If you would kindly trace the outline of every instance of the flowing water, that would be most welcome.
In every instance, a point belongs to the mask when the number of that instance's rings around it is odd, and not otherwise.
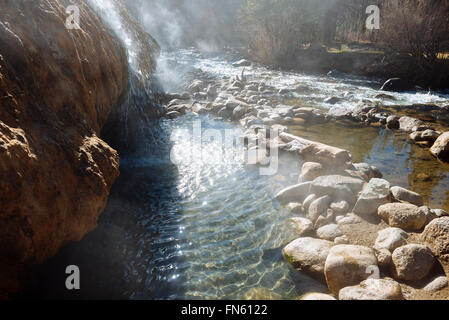
[[[22,297],[61,298],[198,299],[239,299],[250,296],[258,298],[267,297],[268,291],[277,298],[294,299],[307,292],[327,290],[325,286],[296,271],[283,259],[281,249],[296,236],[288,223],[291,213],[273,202],[273,195],[281,189],[296,182],[302,164],[297,160],[282,155],[278,174],[271,176],[261,175],[258,168],[245,165],[237,161],[236,144],[224,144],[217,140],[186,139],[188,132],[192,132],[196,122],[201,119],[201,130],[217,129],[224,137],[226,130],[241,133],[238,125],[215,120],[208,116],[197,117],[191,114],[176,119],[155,121],[149,124],[155,133],[153,141],[144,146],[146,157],[122,159],[120,177],[112,190],[108,206],[101,219],[99,228],[79,243],[71,245],[36,271]],[[365,161],[377,166],[391,183],[413,189],[423,194],[428,204],[449,209],[449,166],[433,159],[428,151],[410,144],[405,134],[373,127],[344,126],[328,123],[319,125],[290,127],[292,132],[307,138],[347,149],[352,152],[355,161]],[[259,65],[246,70],[250,80],[262,80],[278,88],[304,85],[307,93],[290,96],[282,102],[329,109],[323,101],[328,96],[346,96],[340,107],[348,108],[361,99],[377,99],[379,81],[353,77],[341,79],[269,70]],[[189,49],[163,55],[160,65],[160,75],[166,88],[176,91],[182,83],[200,75],[212,79],[229,77],[241,73],[241,68],[233,68],[230,63],[239,59],[236,53],[202,54]],[[447,95],[432,93],[393,94],[396,104],[431,103],[443,106],[449,104]],[[79,265],[82,273],[82,289],[78,292],[68,292],[64,288],[64,267],[70,264]],[[176,161],[172,161],[171,154],[177,154]],[[171,139],[180,134],[183,139]]]

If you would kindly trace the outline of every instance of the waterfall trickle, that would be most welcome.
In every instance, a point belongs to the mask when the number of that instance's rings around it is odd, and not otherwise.
[[[160,53],[160,48],[158,44],[142,27],[139,22],[130,12],[123,1],[117,0],[88,0],[89,3],[109,28],[111,32],[115,34],[122,44],[127,54],[129,70],[129,90],[121,105],[116,107],[102,133],[110,145],[119,151],[122,156],[132,154],[141,153],[141,147],[146,138],[155,134],[154,123],[153,119],[157,119],[161,113],[160,103],[162,94],[162,90],[153,74],[156,68],[156,61]]]

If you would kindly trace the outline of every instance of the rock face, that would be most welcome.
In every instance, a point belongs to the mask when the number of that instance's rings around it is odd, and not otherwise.
[[[445,161],[449,161],[449,132],[445,132],[436,140],[430,151],[435,156],[440,159]]]
[[[378,269],[376,257],[373,250],[367,247],[351,245],[337,245],[331,249],[325,263],[325,266],[324,270],[327,284],[331,292],[337,295],[341,289],[350,286],[356,285],[370,277],[372,272],[377,268]]]
[[[445,276],[439,276],[433,280],[423,288],[424,291],[431,292],[435,292],[443,289],[447,287],[448,285],[448,278]]]
[[[417,281],[423,279],[428,275],[434,264],[435,260],[431,250],[427,246],[415,244],[411,244],[398,248],[393,252],[392,259],[394,267],[394,274],[397,279],[405,281]]]
[[[0,298],[19,290],[28,270],[57,253],[60,248],[73,241],[77,241],[96,227],[98,218],[106,204],[110,189],[119,173],[118,153],[99,138],[100,132],[114,107],[120,103],[128,91],[128,64],[125,50],[109,32],[94,12],[81,0],[71,2],[60,0],[47,1],[41,0],[30,1],[18,0],[3,2],[0,17],[0,199],[2,206],[0,220]],[[81,30],[69,30],[65,28],[66,8],[70,4],[76,4],[80,9]]]
[[[333,243],[329,241],[310,238],[299,238],[292,242],[283,249],[283,252],[288,261],[296,268],[301,271],[303,271],[318,279],[324,280],[324,267],[329,251],[332,247]]]
[[[339,300],[404,300],[401,287],[398,283],[392,280],[376,279],[368,279],[356,286],[348,287],[341,289],[339,295]]]
[[[378,212],[379,216],[385,220],[390,226],[412,231],[418,231],[422,229],[427,221],[427,217],[425,213],[420,208],[416,206],[411,204],[397,203],[390,203],[379,207]]]
[[[449,217],[442,217],[437,219],[436,219],[429,223],[422,234],[422,241],[430,248],[432,252],[438,259],[441,263],[445,269],[446,273],[449,273]]]
[[[363,190],[353,210],[354,214],[370,216],[377,214],[378,207],[389,202],[390,184],[389,182],[383,179],[373,178]]]

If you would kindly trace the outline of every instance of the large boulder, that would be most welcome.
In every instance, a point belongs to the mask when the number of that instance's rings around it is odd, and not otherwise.
[[[308,274],[317,279],[324,280],[324,268],[326,260],[333,243],[329,241],[310,238],[300,238],[295,240],[286,246],[283,250],[284,255],[287,259],[295,268]]]
[[[435,259],[430,249],[426,245],[410,244],[398,248],[392,253],[393,271],[395,278],[405,281],[417,281],[426,277],[434,265]]]
[[[324,271],[327,284],[331,292],[337,295],[341,289],[350,286],[356,285],[370,277],[373,271],[378,270],[377,260],[373,250],[367,247],[352,245],[337,245],[331,249],[325,263]]]
[[[414,205],[418,206],[422,206],[423,204],[423,197],[419,194],[401,187],[395,186],[390,189],[390,191],[394,199],[401,202],[407,202]]]
[[[433,155],[441,160],[445,161],[449,161],[449,132],[445,132],[436,140],[434,144],[430,150]]]
[[[327,176],[321,176],[317,178],[312,182],[311,186],[310,191],[318,196],[328,195],[333,197],[335,201],[339,201],[344,200],[350,203],[354,204],[355,199],[357,194],[361,191],[365,182],[361,179],[350,177],[338,175],[329,175]]]
[[[378,232],[378,236],[373,247],[377,250],[386,249],[392,252],[397,248],[403,246],[407,244],[408,234],[404,230],[397,228],[388,228]]]
[[[404,300],[404,298],[401,287],[398,283],[392,280],[380,279],[369,279],[362,282],[358,285],[344,288],[340,290],[339,295],[339,300]]]
[[[387,222],[391,227],[395,227],[403,229],[409,231],[419,231],[425,226],[427,219],[425,212],[415,205],[402,203],[391,203],[383,205],[378,208],[378,212],[379,216]]]
[[[383,179],[373,178],[363,190],[357,201],[357,202],[353,210],[353,213],[363,216],[372,216],[377,214],[378,207],[389,202],[390,200],[390,183]]]
[[[423,242],[430,248],[432,252],[438,259],[443,266],[447,274],[449,274],[449,217],[440,217],[442,218],[435,219],[427,225],[423,232],[421,236]]]

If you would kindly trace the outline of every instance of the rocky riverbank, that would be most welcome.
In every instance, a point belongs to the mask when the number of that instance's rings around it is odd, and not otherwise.
[[[297,216],[291,219],[292,227],[296,230],[298,238],[283,248],[285,259],[299,270],[327,284],[329,292],[307,294],[303,299],[336,299],[347,300],[380,299],[384,300],[417,299],[443,299],[449,296],[447,285],[448,214],[443,210],[425,206],[422,195],[389,183],[378,169],[365,163],[352,163],[352,156],[348,151],[298,137],[288,133],[290,125],[333,121],[358,123],[366,125],[383,126],[391,130],[400,130],[410,133],[411,140],[427,148],[436,156],[443,160],[447,160],[445,153],[447,149],[445,126],[436,128],[419,119],[394,113],[393,109],[368,101],[361,101],[351,110],[332,109],[328,112],[315,108],[280,105],[281,97],[290,93],[307,90],[303,85],[279,90],[262,82],[248,80],[244,74],[232,78],[204,80],[196,80],[186,86],[186,93],[168,95],[165,115],[171,119],[191,111],[198,114],[210,114],[219,119],[239,122],[247,130],[242,138],[245,142],[248,150],[260,150],[257,161],[262,166],[269,164],[270,156],[274,149],[296,155],[299,161],[306,161],[298,175],[298,184],[289,187],[274,195],[274,199],[291,210]],[[337,104],[340,97],[329,97],[328,104]],[[279,133],[276,138],[265,134],[273,129]],[[244,61],[238,61],[238,66],[249,65]]]
[[[60,248],[74,241],[78,241],[97,226],[97,221],[106,204],[110,189],[119,174],[119,157],[116,151],[99,137],[112,111],[128,98],[130,70],[126,49],[117,37],[84,1],[51,0],[27,1],[4,1],[0,15],[0,99],[2,107],[0,113],[0,298],[4,298],[20,289],[30,269],[56,254]],[[77,5],[80,10],[80,29],[66,29],[65,22],[67,17],[66,8],[70,5]],[[153,59],[150,52],[145,52],[146,61]]]

